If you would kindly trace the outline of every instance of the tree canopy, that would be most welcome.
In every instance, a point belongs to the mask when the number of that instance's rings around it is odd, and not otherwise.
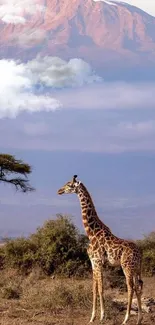
[[[7,154],[0,154],[0,182],[8,183],[14,185],[16,189],[16,190],[20,190],[23,192],[33,191],[34,189],[29,183],[28,176],[32,171],[30,165],[26,163],[21,160],[16,159],[13,155]],[[14,176],[16,177],[12,177],[12,174],[16,175]]]

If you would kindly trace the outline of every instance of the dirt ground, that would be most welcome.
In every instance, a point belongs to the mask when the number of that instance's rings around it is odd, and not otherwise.
[[[85,325],[89,323],[91,313],[92,299],[92,278],[84,280],[48,278],[44,278],[37,270],[26,277],[19,275],[14,271],[9,270],[8,273],[1,271],[0,286],[0,324],[3,325]],[[122,293],[115,289],[106,288],[105,292],[106,304],[106,316],[103,324],[112,325],[118,325],[122,323],[126,311],[120,311],[112,304],[112,299],[121,297],[122,298],[127,296],[126,292]],[[143,296],[148,297],[155,298],[155,278],[144,278],[144,291]],[[150,314],[144,313],[143,324],[146,325],[155,325],[155,307]],[[137,316],[132,314],[129,324],[134,325],[136,324]],[[94,323],[95,324],[99,324],[99,312]]]

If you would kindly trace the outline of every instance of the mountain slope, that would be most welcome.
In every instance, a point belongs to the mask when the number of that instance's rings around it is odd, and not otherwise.
[[[37,9],[35,13],[29,14],[23,11],[23,16],[26,20],[25,24],[10,24],[0,21],[0,57],[22,57],[25,59],[32,57],[39,53],[43,55],[57,55],[66,58],[74,56],[79,56],[102,65],[107,61],[113,61],[114,63],[123,59],[126,62],[133,62],[138,63],[143,62],[147,59],[155,61],[155,18],[136,7],[119,2],[111,1],[94,2],[93,0],[38,0],[41,9]]]

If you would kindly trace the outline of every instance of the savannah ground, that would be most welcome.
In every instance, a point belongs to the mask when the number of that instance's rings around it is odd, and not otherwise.
[[[34,269],[28,276],[21,275],[15,270],[1,270],[0,287],[0,324],[3,325],[41,325],[83,325],[88,324],[91,315],[92,297],[92,282],[91,275],[84,279],[48,277],[43,274],[40,269]],[[122,323],[125,311],[119,311],[119,308],[112,302],[112,298],[119,298],[127,297],[127,293],[125,291],[121,292],[117,289],[110,289],[105,277],[106,315],[104,323],[108,325],[118,325]],[[151,297],[155,298],[155,277],[151,277],[149,278],[144,278],[144,291],[143,296]],[[151,314],[144,313],[143,325],[151,325],[155,324],[155,307]],[[136,323],[137,316],[132,315],[128,324],[135,325]],[[99,324],[99,312],[97,318],[94,324]]]
[[[33,234],[28,238],[17,238],[14,240],[7,240],[0,248],[0,325],[87,325],[90,319],[92,307],[92,274],[90,262],[86,250],[88,240],[85,235],[81,235],[72,222],[67,217],[59,215],[55,220],[49,220]],[[109,325],[118,325],[122,323],[125,313],[121,305],[112,300],[121,298],[122,300],[127,297],[125,282],[121,272],[116,268],[112,268],[105,264],[104,269],[104,274],[106,309],[106,316],[103,323]],[[143,276],[144,286],[143,296],[155,299],[155,231],[137,243],[143,252],[143,266],[142,271],[147,277]],[[143,325],[151,325],[155,324],[155,306],[151,313],[144,315]],[[137,315],[132,315],[129,324],[135,325],[137,320]],[[98,314],[94,324],[99,324],[99,307]]]

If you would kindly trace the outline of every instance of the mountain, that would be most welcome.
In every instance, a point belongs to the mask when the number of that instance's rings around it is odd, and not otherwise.
[[[135,65],[146,65],[155,63],[155,17],[150,15],[136,7],[122,2],[106,1],[95,2],[92,0],[38,0],[40,6],[35,12],[29,13],[23,12],[24,24],[8,24],[0,19],[0,58],[5,57],[22,58],[25,60],[30,59],[40,52],[40,55],[56,55],[63,58],[80,57],[91,63],[99,67],[106,67],[110,65],[112,67],[129,65],[128,67]]]

